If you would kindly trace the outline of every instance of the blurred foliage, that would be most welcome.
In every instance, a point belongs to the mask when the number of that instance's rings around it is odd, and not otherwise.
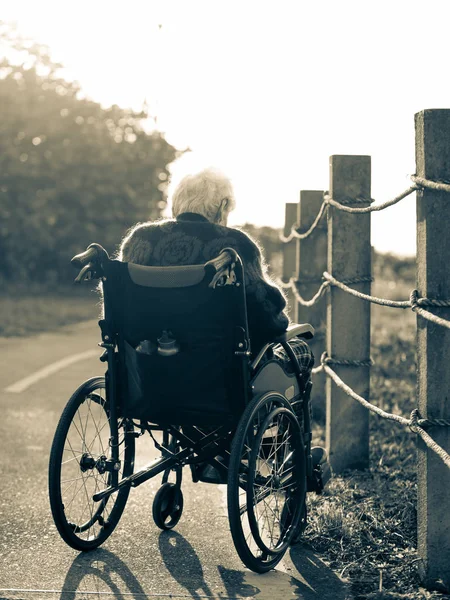
[[[372,257],[373,265],[373,275],[375,280],[382,279],[384,283],[390,285],[385,291],[390,296],[395,295],[395,291],[396,283],[400,281],[414,288],[416,276],[416,262],[415,257],[400,257],[394,254],[388,253],[379,253],[374,248]],[[281,277],[282,269],[282,254],[284,244],[280,241],[279,236],[282,232],[282,228],[275,228],[268,226],[258,226],[248,223],[244,223],[240,228],[252,237],[258,244],[261,248],[266,261],[269,264],[270,270],[275,276]]]
[[[279,254],[282,250],[282,244],[280,241],[279,237],[281,230],[268,226],[258,226],[248,223],[246,223],[240,227],[241,230],[248,234],[251,238],[255,240],[262,249],[263,255],[267,263],[271,263],[274,255]]]
[[[52,279],[65,273],[72,278],[68,260],[95,240],[112,253],[126,231],[134,222],[157,218],[165,206],[165,190],[169,173],[166,166],[179,154],[159,132],[146,133],[141,124],[148,116],[145,109],[140,113],[114,105],[104,110],[99,104],[84,98],[77,83],[66,81],[61,74],[62,66],[53,62],[47,48],[23,39],[10,25],[0,22],[0,45],[6,58],[0,61],[0,104],[2,115],[0,127],[0,277],[7,280],[28,279]]]
[[[373,253],[373,274],[375,279],[381,277],[386,280],[395,282],[400,280],[413,286],[415,285],[416,275],[416,256],[404,257],[400,257],[394,254],[388,253],[379,253],[375,251]]]
[[[268,267],[268,275],[275,279],[282,277],[283,253],[283,245],[280,241],[279,236],[282,230],[267,226],[258,226],[248,223],[246,223],[238,228],[246,233],[257,243],[261,250],[264,260]]]

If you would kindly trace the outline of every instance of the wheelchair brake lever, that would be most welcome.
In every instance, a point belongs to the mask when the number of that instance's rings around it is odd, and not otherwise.
[[[75,283],[80,283],[84,281],[87,281],[92,280],[95,272],[95,266],[93,263],[89,263],[83,267],[75,279]]]
[[[236,282],[236,277],[234,268],[236,263],[232,263],[231,265],[227,265],[219,269],[214,276],[210,282],[209,287],[214,288],[217,286],[234,285]]]

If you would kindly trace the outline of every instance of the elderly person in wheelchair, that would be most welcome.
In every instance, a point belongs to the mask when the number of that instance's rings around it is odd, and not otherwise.
[[[237,251],[243,262],[249,327],[253,353],[257,353],[264,344],[285,331],[290,323],[284,311],[287,302],[281,292],[268,278],[265,264],[259,248],[249,236],[240,230],[227,227],[228,216],[235,207],[234,192],[230,181],[221,173],[212,169],[208,169],[196,174],[186,176],[173,192],[172,201],[173,219],[139,224],[130,230],[121,244],[119,260],[147,266],[176,266],[206,263],[217,256],[224,248],[231,247]],[[314,362],[312,354],[305,341],[297,338],[292,342],[301,369],[307,378]]]
[[[228,216],[235,207],[236,203],[231,181],[220,171],[210,168],[183,178],[174,191],[172,197],[172,209],[173,219],[138,224],[130,230],[122,242],[119,254],[119,260],[146,266],[176,266],[206,263],[214,258],[225,248],[234,248],[243,261],[249,331],[253,355],[256,356],[263,346],[289,329],[289,318],[285,312],[286,300],[280,290],[268,277],[266,265],[258,245],[243,231],[227,227]],[[305,387],[308,385],[315,358],[305,340],[294,336],[290,341]],[[192,467],[194,479],[214,483],[223,482],[218,472],[209,464]],[[287,372],[293,373],[292,361],[282,346],[278,345],[264,354],[261,360],[268,360],[270,352],[281,364]],[[315,446],[312,450],[313,463],[318,464],[325,460],[324,449]]]
[[[246,566],[260,574],[274,568],[290,545],[298,540],[306,525],[306,493],[323,489],[324,451],[311,448],[310,374],[314,358],[305,340],[314,336],[313,326],[289,324],[284,296],[268,279],[258,246],[244,232],[226,227],[228,214],[235,204],[231,183],[217,171],[209,170],[184,178],[173,194],[173,218],[135,226],[123,240],[118,260],[111,260],[101,245],[93,244],[71,261],[80,271],[75,281],[98,279],[102,282],[104,313],[99,323],[104,353],[99,359],[107,364],[106,374],[88,379],[74,392],[60,418],[50,454],[49,491],[52,514],[59,533],[67,544],[80,551],[95,549],[109,537],[121,518],[131,489],[162,473],[162,484],[153,500],[153,520],[160,529],[173,529],[183,512],[182,469],[189,464],[194,482],[227,483],[227,506],[230,529],[236,550]],[[135,443],[144,434],[149,434],[161,456],[139,471],[134,471]]]

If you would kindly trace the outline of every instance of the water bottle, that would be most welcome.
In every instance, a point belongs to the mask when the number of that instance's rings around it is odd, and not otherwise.
[[[163,330],[162,336],[158,340],[158,346],[157,351],[159,355],[167,357],[172,356],[178,353],[180,349],[178,342],[172,336],[172,332],[165,330]]]

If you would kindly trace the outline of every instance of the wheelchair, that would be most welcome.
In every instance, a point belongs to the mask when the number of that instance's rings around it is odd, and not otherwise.
[[[261,574],[275,567],[291,544],[299,539],[306,525],[306,492],[321,491],[320,473],[313,468],[311,456],[310,381],[303,381],[295,355],[288,341],[294,337],[313,338],[314,328],[308,324],[290,326],[284,334],[264,345],[255,357],[251,352],[247,315],[243,264],[236,251],[228,247],[207,264],[176,267],[148,267],[112,260],[99,244],[93,244],[71,260],[79,272],[75,282],[101,280],[104,314],[99,323],[104,351],[99,359],[107,365],[105,376],[93,377],[82,384],[71,397],[59,420],[51,449],[49,467],[49,497],[54,522],[63,540],[75,550],[85,551],[97,548],[112,534],[123,512],[131,489],[162,473],[162,485],[154,496],[152,513],[155,524],[164,531],[176,526],[183,512],[182,467],[189,465],[194,483],[200,479],[205,465],[213,467],[227,487],[227,502],[230,532],[237,552],[246,567]],[[161,457],[135,473],[134,469],[135,443],[143,434],[150,436]],[[290,373],[273,357],[273,347],[279,343],[285,350],[293,367]]]

